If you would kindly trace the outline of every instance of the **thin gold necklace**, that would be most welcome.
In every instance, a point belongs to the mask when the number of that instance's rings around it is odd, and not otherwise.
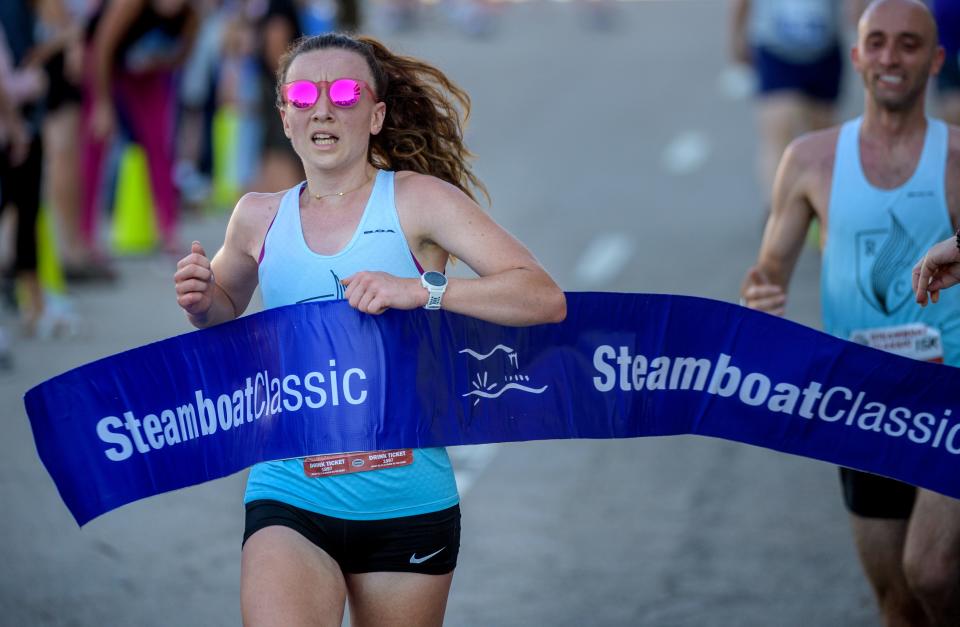
[[[349,190],[341,191],[325,194],[315,194],[309,191],[309,186],[307,189],[311,196],[317,200],[319,200],[330,197],[340,197],[358,190],[367,185],[373,177],[367,177],[365,181],[360,185],[354,188]]]

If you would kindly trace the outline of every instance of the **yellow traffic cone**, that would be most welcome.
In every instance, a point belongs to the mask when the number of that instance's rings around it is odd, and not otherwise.
[[[228,106],[222,106],[215,112],[212,125],[213,165],[213,192],[212,196],[213,206],[216,210],[228,210],[232,208],[238,199],[240,194],[238,179],[236,154],[239,125],[239,117],[234,109]]]
[[[47,207],[41,205],[37,220],[36,228],[37,242],[37,253],[38,273],[40,282],[45,291],[58,294],[66,294],[66,283],[61,263],[58,254],[57,245]]]
[[[140,254],[152,252],[158,243],[158,232],[145,152],[139,145],[130,144],[124,149],[118,170],[111,239],[114,251],[119,254]]]

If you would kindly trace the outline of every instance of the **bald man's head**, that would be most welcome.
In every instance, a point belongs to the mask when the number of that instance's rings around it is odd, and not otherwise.
[[[871,20],[875,19],[878,11],[883,15],[892,13],[899,16],[911,16],[922,29],[927,36],[934,42],[938,42],[938,30],[936,22],[932,14],[926,4],[920,0],[873,0],[864,11],[858,23],[858,36],[862,35],[865,29],[869,28]]]
[[[869,97],[876,106],[889,111],[913,111],[924,106],[924,95],[929,78],[939,72],[944,56],[943,49],[938,45],[936,24],[931,13],[924,3],[918,0],[876,0],[869,5],[859,21],[857,45],[852,52],[853,64],[862,77]]]

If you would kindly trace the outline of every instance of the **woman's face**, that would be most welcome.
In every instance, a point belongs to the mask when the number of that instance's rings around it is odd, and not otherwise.
[[[323,170],[339,168],[360,161],[366,163],[370,135],[380,133],[385,113],[385,104],[375,102],[369,90],[361,88],[359,102],[350,108],[337,107],[331,101],[328,94],[329,83],[337,79],[346,78],[362,80],[375,92],[372,76],[363,57],[354,52],[337,48],[329,48],[303,53],[296,57],[288,67],[285,83],[299,80],[328,82],[321,86],[316,103],[306,108],[299,108],[285,101],[280,110],[285,133],[308,170],[312,167]]]

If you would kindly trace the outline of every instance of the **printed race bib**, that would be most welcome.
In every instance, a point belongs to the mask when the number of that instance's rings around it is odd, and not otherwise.
[[[304,472],[307,477],[322,477],[370,471],[406,466],[413,462],[413,449],[398,449],[392,450],[351,453],[306,457],[303,461]]]
[[[921,323],[908,324],[862,330],[856,330],[851,333],[850,340],[856,343],[912,359],[937,363],[944,363],[940,331]]]

